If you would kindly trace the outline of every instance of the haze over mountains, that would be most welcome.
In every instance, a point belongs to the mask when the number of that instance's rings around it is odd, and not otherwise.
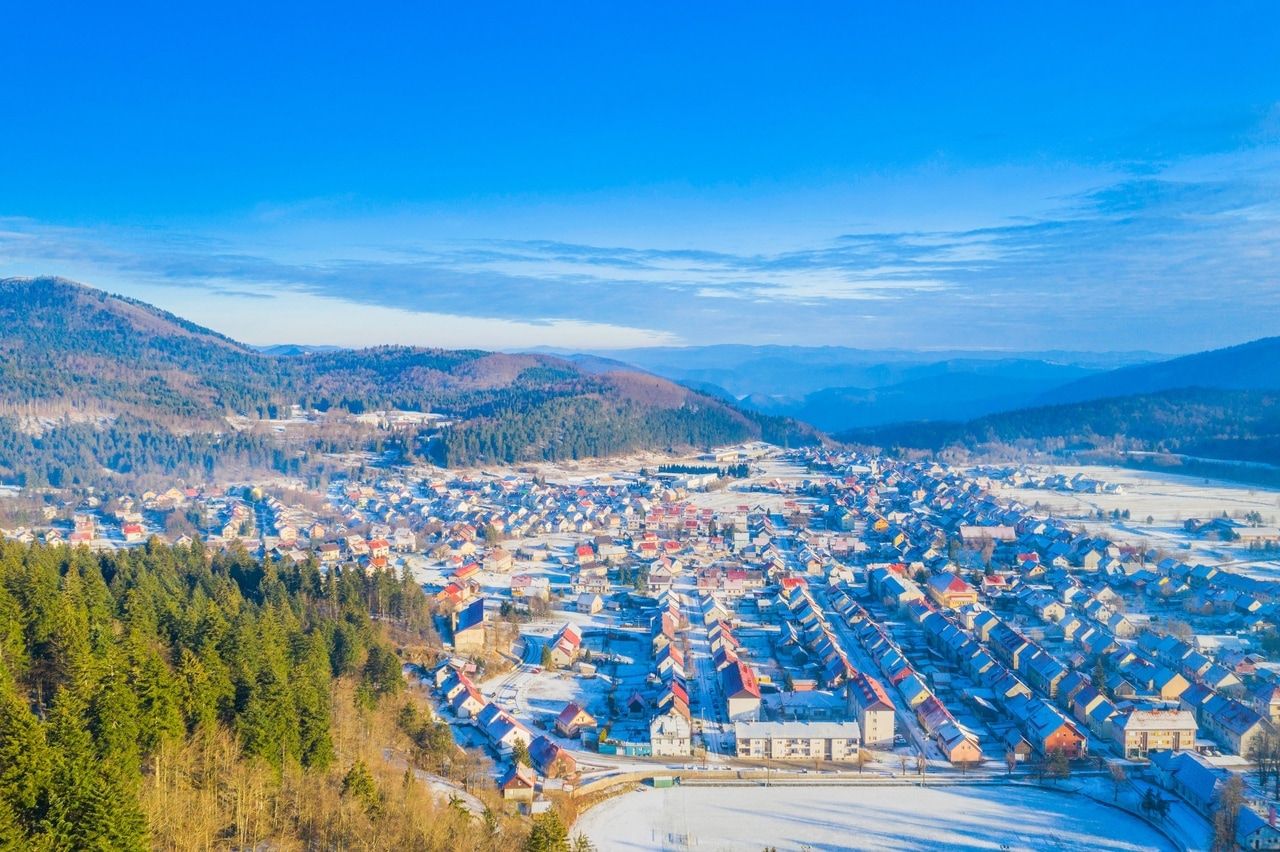
[[[1035,404],[1053,389],[1117,368],[1168,358],[1153,352],[985,351],[946,351],[868,350],[844,347],[760,346],[721,345],[704,347],[635,349],[591,354],[624,362],[762,412],[795,417],[830,431],[912,420],[959,420]]]
[[[1057,451],[1065,450],[1148,451],[1180,455],[1195,460],[1228,460],[1280,466],[1280,338],[1266,338],[1241,345],[1093,375],[1046,393],[1043,399],[1063,401],[1002,412],[962,422],[914,422],[848,430],[837,437],[854,442],[932,450],[961,448],[978,453],[1015,448]]]
[[[1174,358],[1151,352],[1084,353],[1064,351],[1015,353],[878,351],[837,348],[723,346],[651,349],[600,353],[655,372],[758,411],[782,414],[812,423],[848,442],[936,451],[959,447],[975,452],[1094,450],[1158,452],[1227,460],[1280,464],[1280,338],[1267,338],[1231,347]]]

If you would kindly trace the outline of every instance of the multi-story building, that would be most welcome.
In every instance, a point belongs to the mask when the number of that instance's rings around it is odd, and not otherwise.
[[[1193,714],[1186,710],[1135,710],[1130,713],[1115,718],[1112,723],[1113,738],[1122,747],[1125,758],[1145,758],[1148,752],[1153,750],[1170,751],[1190,750],[1194,748],[1198,727]]]
[[[857,760],[861,739],[860,729],[856,722],[815,722],[793,721],[789,722],[740,722],[735,725],[737,755],[742,758],[787,761],[826,761],[843,762]]]

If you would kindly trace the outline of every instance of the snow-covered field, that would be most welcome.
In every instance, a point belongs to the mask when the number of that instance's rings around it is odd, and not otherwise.
[[[1109,513],[1113,509],[1129,509],[1133,520],[1152,517],[1156,525],[1180,525],[1182,521],[1192,517],[1213,518],[1225,511],[1231,514],[1258,511],[1269,524],[1271,516],[1280,516],[1280,492],[1261,486],[1117,467],[1065,466],[1038,469],[1040,473],[1052,472],[1070,476],[1081,474],[1091,478],[1120,485],[1124,494],[1080,494],[1042,489],[1009,488],[1002,491],[1002,496],[1014,497],[1029,505],[1038,502],[1063,514],[1084,514],[1100,508]]]
[[[1119,541],[1168,550],[1185,562],[1227,566],[1240,573],[1271,580],[1280,574],[1280,561],[1272,555],[1255,553],[1242,546],[1198,539],[1184,531],[1183,522],[1191,518],[1210,519],[1226,513],[1237,519],[1253,511],[1261,515],[1264,524],[1275,525],[1280,518],[1280,491],[1271,488],[1196,477],[1103,466],[1062,466],[1035,469],[1039,474],[1056,473],[1071,476],[1077,474],[1122,486],[1123,494],[1077,493],[1007,486],[999,489],[1000,497],[1017,500],[1029,506],[1040,505],[1040,511],[1079,522],[1081,526]],[[1092,517],[1099,508],[1107,515],[1114,510],[1129,511],[1130,518],[1117,521]]]
[[[1028,788],[992,787],[846,787],[679,787],[630,793],[607,801],[587,812],[573,827],[608,852],[635,850],[760,850],[771,846],[781,850],[922,850],[953,849],[994,850],[1161,850],[1172,848],[1164,838],[1139,819],[1080,797]]]

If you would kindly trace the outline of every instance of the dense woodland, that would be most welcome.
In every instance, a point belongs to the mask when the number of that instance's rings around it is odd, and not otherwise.
[[[444,434],[437,461],[443,465],[471,464],[478,461],[509,462],[532,460],[563,460],[614,455],[652,449],[657,450],[712,446],[757,439],[793,446],[810,444],[819,440],[815,432],[788,420],[744,413],[721,406],[688,406],[666,409],[651,409],[630,401],[599,397],[552,399],[533,406],[507,410],[461,424]]]
[[[966,423],[915,423],[846,432],[841,439],[878,446],[932,450],[961,449],[976,452],[1035,450],[1051,451],[1106,451],[1139,450],[1240,461],[1280,463],[1280,392],[1255,390],[1185,389],[1021,410],[988,416]]]
[[[277,419],[295,404],[318,411],[357,414],[382,408],[440,412],[458,423],[437,435],[418,433],[399,440],[400,453],[446,465],[541,459],[572,459],[638,450],[694,447],[759,438],[784,443],[813,442],[817,433],[790,420],[745,413],[730,405],[655,377],[631,373],[593,373],[553,357],[395,346],[272,357],[153,307],[57,279],[0,279],[0,320],[8,330],[0,340],[0,480],[21,485],[64,487],[103,486],[157,474],[202,481],[218,473],[260,470],[314,477],[319,455],[356,449],[382,450],[389,439],[366,428],[362,442],[330,430],[287,445],[269,430],[236,434],[228,428],[227,416]]]
[[[425,706],[405,694],[400,660],[387,639],[391,630],[403,641],[431,642],[426,600],[415,584],[352,569],[323,574],[314,566],[261,565],[242,553],[211,556],[202,549],[156,546],[113,553],[0,543],[0,850],[240,849],[266,842],[271,848],[496,849],[523,843],[528,827],[493,813],[482,822],[431,798],[407,769],[455,750],[449,737],[441,740]]]

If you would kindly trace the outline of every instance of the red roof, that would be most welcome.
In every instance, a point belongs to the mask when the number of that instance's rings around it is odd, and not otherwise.
[[[761,694],[757,678],[755,673],[750,666],[739,661],[732,665],[726,667],[723,674],[724,682],[724,692],[727,697],[748,697],[760,698]]]
[[[558,716],[557,721],[564,725],[570,724],[577,716],[585,711],[581,706],[574,702],[570,702]]]

